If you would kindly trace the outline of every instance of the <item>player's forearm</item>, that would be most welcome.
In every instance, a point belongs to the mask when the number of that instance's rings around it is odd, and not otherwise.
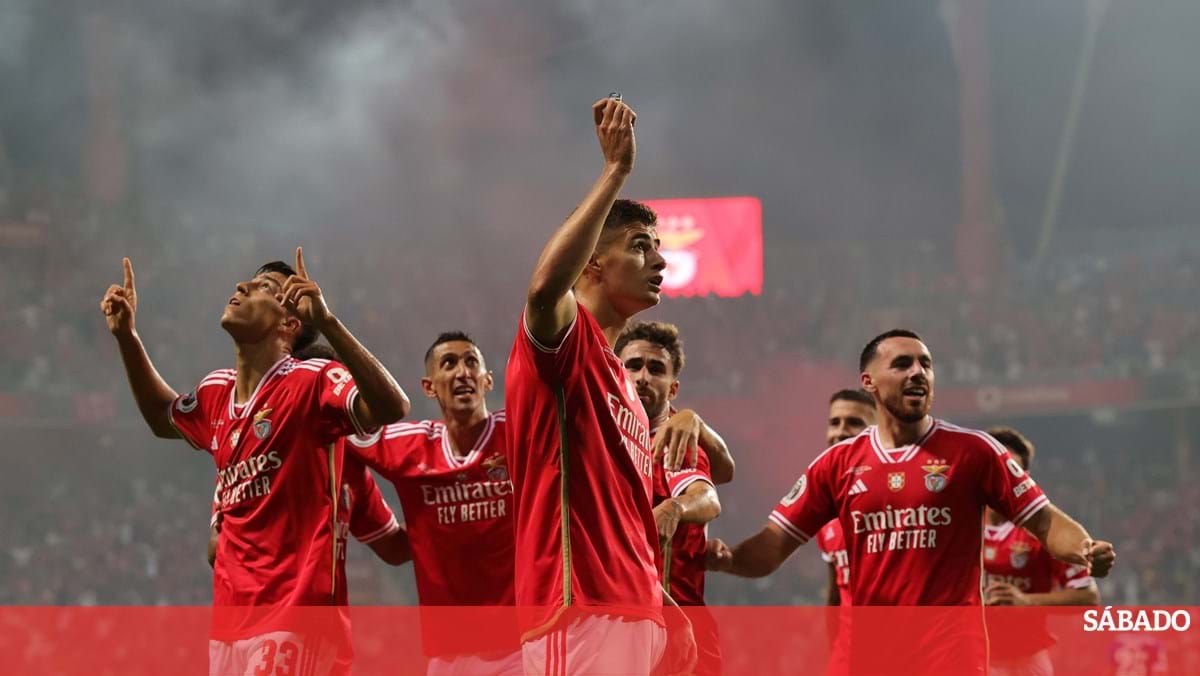
[[[412,555],[410,543],[405,527],[401,528],[389,535],[372,542],[368,545],[379,558],[389,565],[397,566],[412,560]]]
[[[786,557],[774,541],[775,539],[767,527],[755,535],[732,548],[730,559],[722,571],[741,577],[757,578],[769,575],[779,568]]]
[[[690,485],[683,495],[676,498],[681,508],[680,523],[705,524],[720,516],[721,508],[718,496],[714,488],[705,481],[696,481]]]
[[[550,312],[573,287],[594,252],[606,219],[628,175],[628,171],[614,166],[607,166],[584,199],[553,235],[541,253],[533,274],[528,291],[529,311],[532,319]]]
[[[169,409],[178,394],[165,381],[156,370],[140,338],[134,331],[128,334],[116,336],[119,350],[133,396],[140,413],[154,435],[161,438],[178,438],[179,434],[170,423]]]
[[[338,319],[333,318],[328,324],[320,327],[321,332],[353,377],[361,399],[369,415],[359,417],[364,428],[371,428],[395,422],[408,414],[410,407],[409,399],[390,373],[349,331]]]
[[[734,477],[735,463],[727,445],[721,436],[706,423],[701,420],[701,431],[698,444],[707,456],[710,464],[710,473],[714,483],[720,485],[730,482]]]
[[[1087,565],[1088,561],[1083,554],[1085,543],[1090,537],[1084,527],[1055,506],[1051,504],[1040,510],[1025,523],[1024,527],[1041,541],[1051,555],[1058,560],[1077,565]]]
[[[840,606],[840,591],[837,582],[838,573],[836,567],[833,563],[827,564],[829,574],[827,584],[826,604],[829,606]]]
[[[1097,589],[1094,585],[1086,588],[1074,589],[1068,588],[1045,593],[1033,594],[1025,594],[1032,605],[1044,606],[1099,605],[1100,597]]]

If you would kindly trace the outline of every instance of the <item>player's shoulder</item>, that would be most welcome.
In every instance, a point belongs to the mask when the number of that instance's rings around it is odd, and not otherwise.
[[[997,440],[984,431],[952,424],[942,420],[934,420],[935,429],[929,440],[940,446],[944,446],[946,450],[955,450],[965,453],[990,453],[1003,456],[1007,453],[1007,449]]]
[[[827,448],[810,463],[809,468],[815,468],[818,464],[825,465],[838,464],[848,459],[856,457],[870,448],[872,431],[876,428],[872,426],[855,436],[832,445]]]
[[[281,375],[295,375],[302,378],[314,378],[324,372],[332,372],[339,369],[346,373],[345,367],[338,361],[321,358],[304,359],[288,358],[281,368]]]
[[[209,373],[202,379],[197,387],[197,391],[208,388],[220,388],[227,387],[236,381],[236,369],[218,369]]]

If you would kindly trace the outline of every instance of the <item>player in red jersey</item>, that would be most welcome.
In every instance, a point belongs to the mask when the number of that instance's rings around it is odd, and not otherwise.
[[[840,522],[835,518],[821,528],[816,538],[817,546],[828,567],[827,605],[831,610],[827,613],[826,627],[831,640],[831,653],[827,671],[832,674],[844,673],[848,669],[851,613],[846,610],[851,604],[849,555]],[[856,389],[842,389],[831,396],[827,418],[826,445],[830,446],[855,437],[875,422],[874,401],[867,392]]]
[[[391,509],[384,500],[370,472],[353,456],[345,456],[342,472],[342,482],[340,494],[341,504],[338,514],[337,543],[340,559],[344,560],[349,535],[366,545],[383,561],[391,565],[400,565],[411,559],[407,534],[397,521]],[[210,534],[207,557],[210,567],[214,567],[220,532],[220,474],[218,478],[210,518]],[[315,344],[297,352],[294,356],[302,361],[312,359],[337,360],[336,352],[324,344]],[[344,586],[344,570],[339,568],[338,586]]]
[[[671,403],[679,392],[679,376],[685,364],[685,356],[677,327],[671,324],[656,322],[638,322],[630,325],[617,340],[615,350],[636,386],[639,398],[649,416],[652,439],[656,445],[667,436],[658,432],[672,425],[698,425],[699,450],[696,465],[672,470],[666,468],[666,463],[654,463],[654,514],[660,541],[665,547],[660,568],[661,578],[672,599],[682,607],[695,607],[688,613],[696,638],[699,658],[694,674],[719,674],[721,670],[720,639],[715,621],[704,607],[705,560],[708,522],[718,517],[721,509],[709,458],[720,458],[728,470],[719,478],[732,479],[732,459],[725,442],[692,411],[682,411],[673,416]]]
[[[1037,539],[990,508],[986,512],[983,548],[983,563],[985,574],[984,601],[989,606],[1097,605],[1100,601],[1099,591],[1086,566],[1066,564],[1051,557]],[[1031,618],[990,613],[987,619],[991,637],[991,673],[995,676],[1048,676],[1054,672],[1048,649],[1056,642],[1043,623],[1030,625]],[[1004,427],[992,427],[987,433],[1005,446],[1025,471],[1029,471],[1035,451],[1033,444],[1015,429]]]
[[[222,529],[214,572],[214,609],[210,645],[210,672],[222,673],[304,667],[318,674],[348,670],[348,616],[341,610],[298,629],[299,606],[345,606],[346,586],[337,584],[337,519],[341,464],[336,440],[353,432],[363,432],[403,417],[410,403],[392,377],[330,311],[317,284],[307,276],[301,250],[297,248],[295,269],[279,261],[262,266],[251,280],[239,283],[222,314],[221,326],[234,339],[237,368],[210,372],[190,394],[178,395],[157,373],[135,328],[137,298],[131,262],[124,260],[124,284],[110,286],[99,305],[116,340],[136,403],[151,431],[160,438],[180,438],[213,456],[219,473]],[[297,361],[290,354],[309,345],[320,332],[346,364],[322,360]]]
[[[839,519],[846,537],[851,569],[853,606],[979,606],[983,513],[988,505],[1035,535],[1055,558],[1088,567],[1094,576],[1107,576],[1115,558],[1111,543],[1092,540],[1084,528],[1054,506],[1004,447],[983,432],[958,427],[929,416],[934,393],[933,356],[914,332],[893,329],[869,341],[860,358],[861,383],[876,401],[877,425],[858,436],[833,446],[817,457],[771,514],[767,527],[731,550],[717,539],[710,544],[710,567],[749,578],[768,575],[833,517]],[[920,628],[904,624],[868,635],[859,618],[875,618],[874,614],[855,610],[851,638],[852,669],[911,669],[983,672],[986,668],[987,644],[981,615],[967,622],[961,613],[927,614]],[[956,620],[953,625],[937,624],[946,617]]]
[[[651,507],[653,467],[648,419],[632,381],[611,347],[631,316],[658,303],[665,262],[658,249],[654,212],[642,204],[616,198],[635,162],[634,111],[615,96],[594,103],[593,117],[606,164],[599,180],[545,246],[533,273],[506,372],[509,460],[515,492],[515,590],[522,623],[526,671],[533,673],[648,673],[667,651],[662,592],[656,568],[657,532]]]
[[[421,606],[514,606],[513,497],[506,450],[505,411],[488,412],[485,396],[493,387],[493,377],[480,350],[467,334],[458,331],[441,333],[425,354],[424,395],[439,402],[443,420],[392,424],[368,438],[350,437],[347,449],[395,486],[405,517]],[[519,635],[512,616],[497,612],[494,623],[485,630],[467,630],[460,624],[475,617],[441,615],[433,611],[423,614],[423,648],[430,659],[429,674],[523,674]],[[457,626],[443,627],[446,621],[456,622]]]

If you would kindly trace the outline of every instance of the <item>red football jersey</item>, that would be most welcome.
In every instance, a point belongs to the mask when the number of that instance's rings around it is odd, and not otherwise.
[[[834,518],[821,529],[817,539],[817,545],[825,562],[834,565],[836,572],[836,584],[838,589],[840,605],[851,606],[850,575],[849,557],[843,532],[839,521]]]
[[[526,641],[548,632],[571,608],[581,611],[590,606],[605,606],[602,611],[661,622],[662,593],[656,565],[657,533],[651,507],[653,469],[647,416],[621,361],[612,351],[597,322],[582,305],[558,348],[542,346],[530,335],[522,315],[506,371],[509,461],[515,489],[516,597]]]
[[[854,606],[887,605],[980,605],[982,525],[985,504],[1019,525],[1050,502],[1040,488],[1001,444],[984,433],[933,420],[928,431],[917,443],[893,449],[882,448],[876,427],[832,447],[817,457],[769,517],[772,522],[802,543],[834,517],[840,521],[845,537],[851,572],[851,599]],[[982,664],[987,654],[982,612],[976,626],[926,627],[894,647],[927,667],[952,661],[956,666]],[[852,660],[873,657],[851,636]],[[952,632],[956,639],[947,642],[938,632]]]
[[[514,606],[513,497],[506,450],[504,410],[490,414],[476,446],[460,458],[453,453],[443,421],[392,424],[368,438],[351,437],[347,449],[394,485],[403,510],[411,549],[420,605],[425,606]],[[426,654],[435,655],[489,652],[506,648],[514,651],[520,645],[515,627],[499,626],[491,633],[465,632],[455,640],[430,629],[428,621],[423,635]]]
[[[339,582],[337,535],[334,528],[340,507],[337,488],[341,483],[342,458],[340,437],[362,431],[352,411],[358,391],[348,371],[339,363],[319,359],[300,361],[287,356],[269,369],[246,403],[234,405],[235,371],[227,369],[210,372],[192,393],[179,396],[169,409],[172,426],[194,447],[211,453],[217,466],[222,529],[214,571],[214,606],[270,608],[258,611],[214,614],[212,637],[221,640],[237,640],[280,629],[286,606],[345,605],[346,589]]]
[[[680,523],[669,545],[670,557],[663,569],[661,579],[665,581],[672,598],[680,605],[704,605],[705,564],[707,545],[707,524]],[[666,470],[661,462],[654,465],[654,506],[669,498],[681,496],[694,482],[702,481],[712,485],[710,466],[706,453],[702,449],[697,452],[696,467],[671,471]]]
[[[1054,559],[1033,535],[1009,522],[997,526],[984,525],[983,562],[985,574],[985,587],[992,582],[1005,582],[1026,593],[1046,593],[1058,588],[1088,588],[1094,584],[1086,566],[1068,564]],[[1043,622],[1035,626],[1000,627],[1000,622],[1025,620],[1011,615],[998,615],[987,619],[989,625],[998,629],[996,635],[1022,637],[1020,642],[992,642],[992,655],[993,659],[1009,659],[1026,656],[1053,645],[1055,641]]]

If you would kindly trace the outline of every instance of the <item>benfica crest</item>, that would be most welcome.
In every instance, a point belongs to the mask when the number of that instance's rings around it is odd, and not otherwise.
[[[500,454],[496,454],[485,459],[482,464],[489,479],[500,482],[509,481],[509,473],[506,466],[506,460],[504,456]]]
[[[904,472],[893,472],[888,474],[888,488],[894,492],[899,492],[904,488],[906,481]]]
[[[1025,567],[1029,560],[1029,555],[1032,548],[1025,544],[1019,543],[1013,543],[1010,547],[1010,563],[1013,568],[1020,569]]]
[[[951,466],[944,461],[938,459],[930,460],[930,464],[923,465],[922,468],[926,473],[924,480],[925,487],[931,492],[937,493],[942,491],[946,486],[948,482],[948,473]]]
[[[272,422],[265,417],[270,414],[272,409],[268,408],[264,408],[256,414],[254,418],[255,422],[253,427],[255,436],[260,440],[265,440],[271,434],[272,428]]]

